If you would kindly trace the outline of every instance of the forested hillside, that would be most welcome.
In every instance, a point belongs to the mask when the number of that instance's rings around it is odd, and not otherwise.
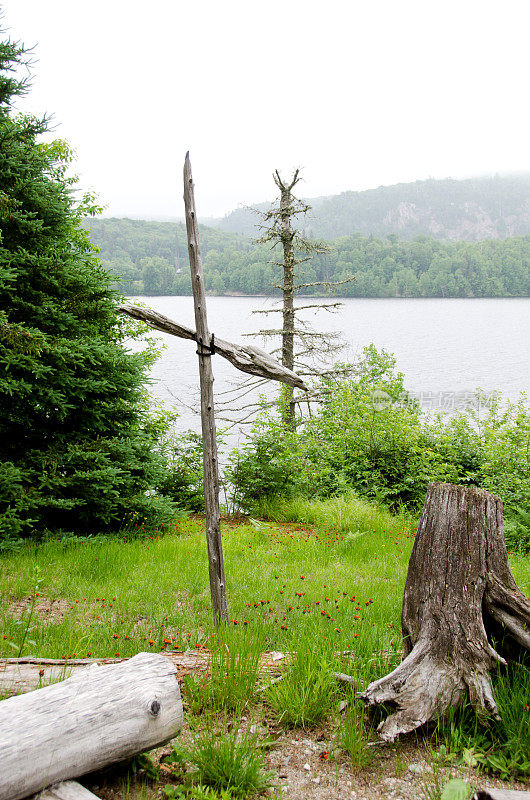
[[[318,238],[330,240],[359,233],[384,237],[392,233],[409,240],[421,235],[449,241],[464,240],[470,241],[530,235],[530,174],[500,176],[460,180],[451,179],[418,181],[357,192],[350,191],[334,196],[312,199],[308,201],[312,208],[306,223],[306,232]],[[217,229],[255,237],[257,217],[250,209],[235,210],[216,223]]]
[[[392,234],[384,239],[357,234],[339,238],[330,244],[330,252],[317,256],[307,265],[304,273],[306,281],[341,280],[354,275],[355,281],[340,287],[340,295],[354,297],[449,297],[530,296],[530,235],[505,239],[493,239],[477,242],[443,242],[432,238],[418,237],[413,241],[405,241]],[[99,218],[85,221],[93,241],[100,249],[104,267],[116,278],[116,283],[126,294],[139,295],[173,294],[182,295],[191,293],[185,226],[181,223]],[[273,293],[278,274],[272,262],[276,257],[268,246],[253,244],[249,238],[201,226],[200,232],[207,290],[214,294],[235,293],[252,294]],[[319,294],[319,286],[312,293]]]

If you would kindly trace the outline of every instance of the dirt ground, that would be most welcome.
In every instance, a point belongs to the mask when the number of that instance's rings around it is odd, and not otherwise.
[[[338,750],[333,729],[330,725],[310,730],[283,730],[272,716],[268,718],[263,708],[257,720],[250,715],[241,717],[241,733],[250,728],[260,739],[274,739],[274,746],[264,753],[266,769],[271,770],[273,787],[266,792],[267,797],[285,800],[433,800],[435,784],[441,786],[452,777],[460,777],[476,788],[494,787],[525,790],[525,784],[515,781],[508,783],[479,774],[467,768],[443,767],[417,736],[411,735],[394,744],[386,744],[376,739],[370,743],[371,763],[361,771],[355,771],[348,756]],[[133,778],[122,765],[78,780],[102,800],[162,800],[165,781],[154,783],[147,782],[141,777]],[[189,651],[179,654],[165,654],[174,663],[181,690],[184,677],[189,674],[203,675],[208,669],[208,654],[203,651]],[[22,692],[37,685],[42,670],[50,671],[52,660],[11,659],[15,664],[3,663],[4,673],[9,666],[21,670]],[[186,706],[184,691],[184,727],[174,743],[190,744],[198,731],[207,729],[208,719],[192,716]],[[278,651],[263,654],[261,670],[270,677],[278,673],[278,668],[289,656]],[[71,671],[83,669],[94,660],[81,659],[70,661]],[[171,748],[167,746],[149,753],[156,764]],[[52,615],[64,610],[50,605],[43,610],[46,615],[49,606]]]
[[[263,737],[279,736],[275,746],[265,753],[266,768],[273,772],[273,787],[266,791],[266,797],[289,800],[429,800],[435,796],[433,792],[436,781],[442,786],[452,777],[460,777],[476,788],[492,787],[525,790],[525,784],[514,781],[507,783],[481,775],[469,769],[434,766],[427,750],[412,736],[395,744],[373,743],[373,760],[368,767],[359,772],[354,771],[347,756],[337,753],[333,739],[333,733],[328,727],[308,731],[280,731],[273,722],[261,721],[252,731]],[[160,800],[164,797],[162,784],[151,784],[149,788],[131,785],[128,793],[123,791],[124,773],[111,772],[92,776],[82,782],[102,800],[132,800],[140,797],[144,800]],[[195,734],[186,722],[180,736],[175,741],[189,743]],[[156,762],[169,750],[165,747],[151,753]],[[243,728],[251,722],[242,717]]]

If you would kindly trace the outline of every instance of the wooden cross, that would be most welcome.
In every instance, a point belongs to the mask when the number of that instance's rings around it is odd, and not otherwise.
[[[211,357],[216,353],[230,361],[237,369],[255,375],[278,381],[306,390],[305,384],[297,374],[283,366],[268,354],[256,347],[237,345],[218,338],[209,332],[207,320],[205,291],[190,160],[187,152],[184,167],[184,198],[188,244],[194,302],[196,330],[175,322],[156,312],[128,304],[119,305],[119,311],[144,322],[153,328],[197,343],[200,382],[205,506],[210,585],[213,615],[216,628],[222,623],[229,625],[220,525],[218,457],[214,411],[213,380]]]

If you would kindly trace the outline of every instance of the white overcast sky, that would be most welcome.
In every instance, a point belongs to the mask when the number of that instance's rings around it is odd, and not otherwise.
[[[182,162],[190,149],[199,216],[221,215],[240,205],[274,198],[271,171],[303,166],[304,184],[301,192],[306,198],[431,177],[460,177],[530,170],[529,49],[530,3],[526,0],[318,0],[187,0],[0,0],[3,15],[2,26],[13,38],[35,47],[32,90],[22,106],[28,111],[53,113],[57,136],[68,139],[77,152],[81,187],[95,189],[111,215],[182,216]]]

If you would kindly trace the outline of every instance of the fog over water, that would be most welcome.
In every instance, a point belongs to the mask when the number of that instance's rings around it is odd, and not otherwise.
[[[404,373],[406,387],[416,394],[424,407],[450,409],[465,400],[465,394],[480,388],[487,393],[497,389],[514,401],[523,390],[530,395],[530,298],[456,299],[367,299],[347,298],[335,314],[321,310],[304,314],[317,331],[341,331],[346,344],[340,360],[353,361],[362,354],[363,347],[373,342],[378,348],[384,348],[395,355],[398,369]],[[198,408],[198,361],[194,343],[165,334],[159,334],[166,347],[152,371],[150,392],[169,406],[182,403]],[[208,297],[209,329],[223,339],[263,346],[263,340],[245,338],[243,334],[264,327],[277,327],[281,315],[254,315],[251,311],[279,306],[269,297]],[[140,298],[146,305],[181,323],[194,327],[193,297],[158,296]],[[213,361],[216,396],[244,375],[218,355]],[[200,429],[199,416],[182,407],[178,427]],[[272,385],[268,392],[276,391]]]

